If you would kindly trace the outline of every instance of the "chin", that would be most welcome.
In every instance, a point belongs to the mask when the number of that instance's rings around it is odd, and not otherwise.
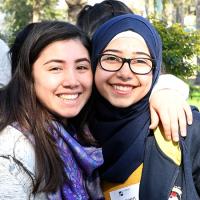
[[[118,103],[114,102],[114,103],[111,102],[112,105],[119,108],[126,108],[132,105],[133,104],[135,103],[124,103],[116,102]]]
[[[57,113],[57,115],[62,117],[63,118],[72,118],[76,116],[81,112],[79,111],[73,111],[73,112],[59,113]]]

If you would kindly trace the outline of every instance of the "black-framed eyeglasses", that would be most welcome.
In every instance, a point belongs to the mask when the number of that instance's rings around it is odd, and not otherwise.
[[[147,74],[151,72],[153,68],[153,59],[145,57],[142,55],[143,56],[142,58],[140,54],[138,57],[130,59],[128,58],[124,58],[111,54],[101,54],[99,57],[99,62],[102,69],[106,71],[113,72],[119,71],[123,66],[125,62],[126,64],[126,61],[129,65],[130,70],[135,74],[143,75]]]

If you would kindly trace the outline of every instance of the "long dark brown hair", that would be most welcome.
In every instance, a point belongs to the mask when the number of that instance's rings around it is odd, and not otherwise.
[[[49,128],[53,128],[51,122],[54,117],[38,101],[35,93],[34,82],[32,75],[32,65],[37,59],[43,49],[52,42],[70,39],[79,39],[84,46],[89,50],[90,48],[90,42],[83,32],[81,31],[75,26],[65,22],[51,21],[35,23],[24,28],[17,37],[10,51],[13,77],[8,85],[0,90],[0,131],[4,129],[6,126],[16,122],[24,129],[34,136],[34,145],[35,149],[37,170],[36,179],[33,189],[33,194],[40,192],[54,192],[58,187],[62,185],[65,178],[63,167],[63,164],[58,153],[55,141],[49,132]],[[85,123],[87,111],[87,104],[80,114],[80,115],[70,121],[76,128],[77,132],[84,141],[83,126]]]

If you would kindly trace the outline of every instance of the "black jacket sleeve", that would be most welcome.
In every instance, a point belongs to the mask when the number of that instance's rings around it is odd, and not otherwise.
[[[193,178],[198,195],[200,196],[200,112],[194,107],[192,107],[193,117],[193,124],[190,126],[188,126],[188,130],[186,139],[190,152],[190,156],[192,164],[192,172]]]

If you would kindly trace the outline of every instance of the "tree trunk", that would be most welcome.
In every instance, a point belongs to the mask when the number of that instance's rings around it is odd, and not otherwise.
[[[149,12],[150,3],[149,0],[145,0],[145,8],[146,16],[149,16],[150,13]]]
[[[40,5],[40,0],[36,0],[34,1],[33,2],[33,16],[32,14],[33,18],[32,21],[34,22],[38,22],[40,18],[40,8],[41,10]]]
[[[158,19],[162,18],[163,9],[163,5],[162,0],[154,0],[154,5],[155,15]]]
[[[199,29],[200,29],[200,0],[196,0],[196,28]]]
[[[184,24],[184,5],[183,0],[181,0],[179,5],[177,5],[176,10],[176,22],[179,23],[183,26]]]
[[[70,22],[75,23],[77,16],[77,15],[82,8],[87,4],[87,0],[65,0],[65,1],[68,6],[68,18]]]
[[[199,31],[200,29],[200,0],[196,0],[196,27]],[[200,71],[199,73],[198,71],[197,76],[195,83],[200,85]],[[197,64],[200,65],[200,59],[198,56],[197,60]]]

